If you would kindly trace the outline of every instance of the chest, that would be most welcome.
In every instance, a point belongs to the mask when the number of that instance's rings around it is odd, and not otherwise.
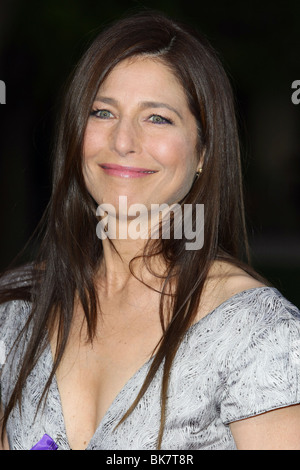
[[[140,315],[136,317],[135,312],[124,308],[122,317],[112,309],[99,323],[96,337],[92,343],[86,341],[81,329],[74,326],[71,332],[70,338],[62,360],[56,373],[56,377],[68,439],[72,449],[84,449],[117,396],[127,383],[146,362],[151,358],[153,351],[161,336],[162,332],[159,319],[158,311],[154,312],[150,306],[148,315]]]
[[[200,448],[215,444],[216,439],[222,439],[228,435],[228,429],[223,425],[217,412],[220,386],[213,378],[218,376],[214,368],[214,353],[211,349],[201,356],[199,347],[191,341],[185,341],[181,347],[175,359],[169,381],[166,423],[164,433],[163,448],[178,449]],[[69,419],[69,425],[64,409],[64,417],[67,429],[69,443],[72,448],[84,448],[90,443],[92,448],[105,449],[155,449],[159,430],[161,409],[160,404],[162,377],[162,366],[152,381],[146,393],[132,413],[119,428],[114,428],[132,403],[141,387],[148,371],[149,362],[143,364],[138,371],[134,371],[132,375],[118,391],[112,401],[103,412],[102,418],[90,428],[90,434],[87,438],[87,426],[83,435],[80,430],[83,423],[90,424],[86,419],[89,410],[80,403],[75,408],[77,412],[76,422]],[[90,415],[91,421],[94,417],[93,408]],[[72,407],[68,412],[71,417]]]
[[[63,436],[59,443],[64,448],[68,449],[68,440],[71,448],[106,449],[155,449],[160,421],[160,399],[162,376],[162,366],[158,371],[145,394],[131,415],[115,430],[116,425],[132,403],[143,383],[151,362],[145,364],[127,380],[124,386],[119,383],[120,390],[116,390],[116,395],[107,406],[101,417],[95,418],[95,395],[92,389],[94,384],[92,376],[82,374],[75,366],[71,371],[66,361],[61,365],[66,367],[65,372],[61,367],[57,374],[59,390],[55,380],[51,385],[45,410],[44,407],[33,421],[37,401],[33,399],[33,393],[42,391],[41,377],[47,378],[51,370],[51,354],[46,354],[34,370],[24,393],[23,410],[26,418],[21,420],[17,407],[8,429],[11,448],[29,448],[38,441],[45,432],[54,438]],[[217,403],[220,398],[220,384],[215,381],[220,377],[215,355],[218,351],[212,338],[202,341],[200,333],[199,325],[193,328],[185,338],[175,358],[169,385],[166,423],[162,449],[209,449],[210,445],[225,449],[224,438],[232,443],[232,438],[229,434],[229,428],[223,425],[219,416]],[[78,377],[84,377],[85,386],[80,386],[76,391],[75,382]],[[206,325],[205,336],[214,329]],[[100,390],[105,391],[100,382]],[[77,356],[81,363],[81,356]]]

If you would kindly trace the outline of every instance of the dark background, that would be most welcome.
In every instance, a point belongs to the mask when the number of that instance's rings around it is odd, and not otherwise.
[[[0,106],[0,188],[1,216],[0,269],[7,267],[24,245],[39,221],[50,195],[51,160],[52,136],[59,97],[66,78],[91,39],[103,25],[124,15],[146,7],[160,10],[194,25],[204,33],[219,52],[236,94],[242,142],[247,218],[254,266],[267,277],[293,302],[300,308],[300,107],[291,102],[292,82],[300,79],[300,2],[289,0],[280,2],[246,1],[204,1],[191,2],[180,0],[141,1],[44,0],[0,0],[0,79],[6,83],[6,104]]]

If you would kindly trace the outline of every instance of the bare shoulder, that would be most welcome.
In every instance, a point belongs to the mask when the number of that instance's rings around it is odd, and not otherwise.
[[[241,292],[255,288],[264,287],[265,285],[242,269],[228,262],[220,261],[215,261],[212,265],[207,278],[199,306],[199,312],[197,318],[197,320],[203,317],[228,299]]]
[[[208,278],[212,283],[217,290],[219,290],[221,296],[225,297],[224,300],[242,291],[254,288],[266,286],[262,282],[256,279],[248,273],[239,267],[232,264],[228,262],[220,261],[215,261],[213,264]]]

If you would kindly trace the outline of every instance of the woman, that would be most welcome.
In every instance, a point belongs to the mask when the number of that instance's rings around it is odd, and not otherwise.
[[[117,22],[97,37],[79,63],[69,84],[62,113],[56,145],[52,196],[48,209],[40,251],[33,264],[4,276],[1,289],[0,338],[6,352],[1,379],[3,418],[3,446],[12,449],[30,449],[46,434],[62,449],[300,449],[300,374],[298,345],[300,329],[299,312],[276,289],[269,287],[243,260],[247,253],[242,197],[238,137],[230,85],[216,55],[208,43],[194,32],[157,13],[143,13]],[[187,249],[187,235],[175,236],[175,215],[171,210],[174,204],[183,210],[192,207],[193,228],[197,227],[198,207],[204,205],[204,242],[199,249]],[[156,236],[149,236],[154,224],[150,209],[153,204],[165,205],[171,236],[163,236],[165,218],[160,217],[160,226]],[[129,226],[138,219],[131,209],[137,205],[147,208],[139,220],[143,236],[133,236]],[[115,236],[110,236],[113,223]]]

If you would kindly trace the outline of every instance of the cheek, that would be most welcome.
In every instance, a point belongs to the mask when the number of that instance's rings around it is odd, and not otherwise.
[[[183,178],[186,173],[194,172],[197,164],[196,159],[196,152],[195,148],[188,139],[180,136],[176,136],[166,140],[160,141],[153,141],[150,143],[151,147],[151,152],[155,159],[159,162],[161,166],[168,170],[171,170],[175,173],[179,172]]]
[[[85,181],[87,187],[90,193],[93,186],[93,174],[94,174],[93,170],[94,166],[93,164],[95,156],[99,150],[99,145],[98,140],[95,133],[90,130],[88,125],[85,134],[83,144],[83,157],[82,164],[83,174]]]
[[[86,163],[89,159],[90,157],[93,153],[93,147],[94,147],[90,137],[90,134],[88,130],[87,129],[84,136],[83,147],[83,162]]]
[[[179,152],[179,147],[182,145],[179,138],[157,138],[151,137],[147,139],[147,149],[149,154],[154,158],[160,162],[164,166],[172,166],[177,158],[176,156]]]
[[[93,128],[93,126],[88,124],[85,133],[83,145],[83,154],[84,162],[86,163],[94,157],[98,153],[101,148],[101,143],[103,142],[103,138],[100,134],[99,130],[96,132]]]

